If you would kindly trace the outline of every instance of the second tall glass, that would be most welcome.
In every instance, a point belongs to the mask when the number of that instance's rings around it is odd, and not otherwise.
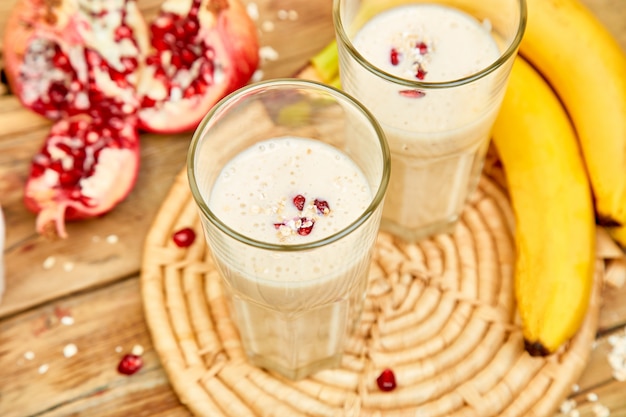
[[[382,125],[392,153],[392,172],[385,203],[381,227],[409,241],[414,241],[437,233],[450,232],[459,218],[468,196],[477,185],[489,141],[490,131],[500,106],[510,70],[525,28],[526,10],[524,0],[432,0],[428,2],[413,0],[335,0],[333,14],[338,43],[341,81],[344,90],[355,97],[370,110]]]

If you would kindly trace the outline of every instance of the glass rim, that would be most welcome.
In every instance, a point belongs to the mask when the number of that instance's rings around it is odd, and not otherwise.
[[[315,81],[295,78],[277,78],[249,84],[229,94],[217,102],[202,119],[193,134],[187,155],[187,176],[192,196],[202,214],[223,233],[240,242],[261,249],[284,252],[292,252],[303,251],[324,246],[339,240],[353,232],[368,220],[382,203],[388,186],[390,174],[390,151],[382,128],[371,112],[349,94],[332,86]],[[268,87],[297,87],[324,92],[332,96],[339,101],[343,101],[360,112],[371,125],[378,139],[382,156],[382,171],[377,190],[373,193],[370,204],[363,210],[355,220],[337,232],[318,240],[305,243],[289,245],[266,242],[251,238],[235,230],[223,222],[209,207],[208,203],[202,196],[197,184],[195,157],[198,148],[206,130],[210,125],[211,121],[238,100],[255,92]]]
[[[376,75],[393,83],[414,89],[443,89],[467,84],[484,77],[499,68],[515,54],[518,49],[523,37],[525,31],[527,20],[527,11],[526,0],[518,0],[519,10],[519,19],[516,33],[512,41],[504,52],[499,55],[498,59],[483,69],[468,76],[448,81],[431,82],[415,80],[410,80],[396,76],[377,67],[368,61],[354,46],[346,32],[340,14],[340,3],[345,0],[333,0],[333,7],[332,14],[336,35],[349,52],[351,56],[355,58],[360,65]]]

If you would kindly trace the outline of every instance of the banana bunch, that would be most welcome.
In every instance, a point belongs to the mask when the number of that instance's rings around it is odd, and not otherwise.
[[[579,0],[526,0],[528,12],[526,31],[520,47],[520,55],[534,66],[534,70],[520,58],[514,65],[507,94],[493,132],[493,140],[503,164],[516,217],[516,239],[517,249],[515,293],[527,350],[535,356],[553,353],[576,332],[582,323],[589,301],[593,277],[594,249],[593,214],[598,225],[613,228],[613,237],[626,248],[626,233],[620,231],[626,227],[626,55],[612,35]]]
[[[586,312],[592,289],[595,254],[594,208],[584,162],[578,147],[576,133],[565,110],[549,85],[525,60],[517,57],[509,79],[509,85],[492,132],[492,139],[505,171],[508,189],[515,216],[516,267],[515,274],[515,294],[527,351],[532,355],[545,356],[555,351],[579,329]]]
[[[507,92],[493,130],[493,142],[505,171],[507,186],[516,219],[516,248],[515,294],[527,351],[532,355],[548,355],[555,352],[577,332],[587,311],[591,294],[595,257],[595,223],[606,226],[614,239],[626,248],[626,55],[611,34],[579,0],[526,0],[528,13],[526,31],[510,77]],[[332,43],[311,61],[311,68],[302,76],[338,84],[338,61],[336,45]]]

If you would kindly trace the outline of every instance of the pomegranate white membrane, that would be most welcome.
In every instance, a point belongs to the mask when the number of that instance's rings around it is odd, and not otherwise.
[[[374,16],[352,33],[338,36],[341,68],[342,86],[374,114],[385,132],[392,155],[391,178],[384,206],[382,227],[407,240],[416,240],[438,233],[452,230],[461,213],[468,195],[477,185],[489,139],[490,130],[499,109],[509,69],[508,64],[474,80],[466,79],[495,64],[507,46],[494,32],[489,18],[478,19],[458,9],[437,3],[414,3],[387,9]],[[345,11],[337,12],[344,21],[342,27],[353,27]],[[362,59],[357,59],[353,50],[345,45],[351,42]],[[341,4],[351,2],[341,0],[339,8],[352,9]]]
[[[322,367],[338,365],[346,336],[353,330],[361,315],[361,302],[365,294],[370,253],[362,248],[370,242],[357,232],[320,248],[300,252],[258,251],[252,250],[245,256],[237,256],[237,263],[216,249],[216,254],[230,297],[234,317],[247,353],[256,364],[273,369],[293,378],[298,378]],[[288,246],[318,241],[341,231],[357,220],[372,202],[372,193],[366,177],[356,164],[343,152],[323,142],[303,138],[281,137],[260,142],[238,154],[224,166],[216,180],[208,197],[209,207],[221,221],[237,232],[257,241]]]

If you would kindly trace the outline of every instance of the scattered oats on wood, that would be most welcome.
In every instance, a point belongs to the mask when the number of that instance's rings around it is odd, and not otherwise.
[[[274,61],[278,60],[279,56],[278,52],[273,48],[270,46],[264,46],[259,49],[259,54],[262,61],[263,62]]]
[[[44,269],[48,270],[55,266],[56,260],[57,259],[53,256],[49,256],[44,260],[42,265]]]
[[[63,355],[67,358],[73,357],[78,351],[78,349],[76,345],[72,343],[70,343],[66,345],[63,350]]]
[[[135,344],[131,350],[131,353],[134,355],[140,356],[144,353],[144,349],[142,345],[138,344]]]
[[[251,2],[247,4],[246,8],[248,16],[254,21],[258,20],[259,16],[259,11],[258,6],[255,2]]]

